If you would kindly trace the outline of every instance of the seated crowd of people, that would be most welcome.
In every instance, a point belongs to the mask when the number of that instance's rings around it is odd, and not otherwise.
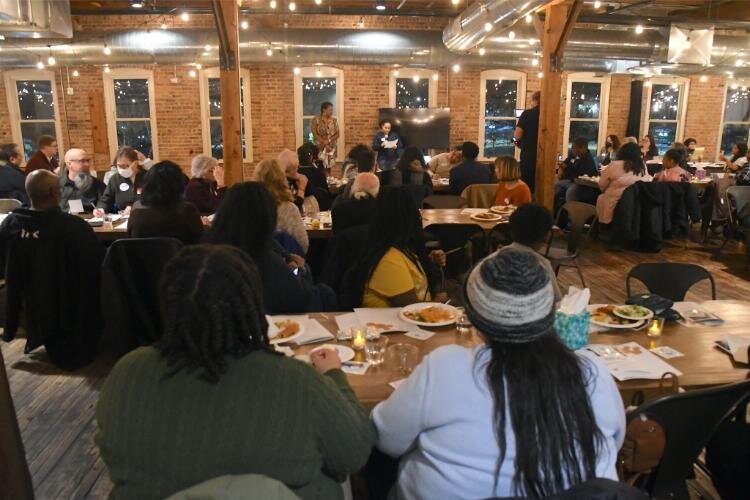
[[[12,178],[13,187],[2,192],[31,206],[14,210],[0,225],[0,265],[9,284],[4,340],[10,341],[25,323],[28,352],[44,344],[51,360],[66,369],[76,369],[95,358],[100,325],[98,290],[104,247],[85,220],[69,212],[70,200],[81,200],[83,209],[98,216],[129,214],[129,237],[173,237],[187,245],[164,267],[159,286],[162,332],[155,344],[141,347],[122,357],[109,374],[96,409],[97,443],[111,476],[115,498],[163,498],[206,480],[226,475],[258,474],[279,482],[303,499],[343,498],[339,483],[366,464],[374,448],[400,461],[392,498],[474,498],[551,495],[595,477],[617,479],[615,463],[625,432],[625,415],[618,389],[603,363],[582,357],[565,347],[552,326],[560,293],[550,262],[537,252],[552,228],[552,212],[534,202],[514,157],[498,157],[493,168],[477,162],[478,145],[466,143],[427,164],[418,148],[405,148],[395,169],[378,172],[374,150],[361,144],[350,152],[343,174],[352,179],[335,199],[328,198],[325,171],[315,165],[316,152],[308,145],[256,164],[253,180],[226,187],[223,168],[215,159],[201,155],[192,159],[190,180],[173,161],[153,162],[128,146],[119,150],[106,183],[92,175],[90,157],[81,149],[68,150],[56,176],[52,167],[21,172],[16,145],[1,146],[0,182]],[[496,203],[519,206],[510,218],[511,243],[481,260],[467,275],[461,290],[466,312],[484,342],[478,347],[445,346],[434,350],[390,397],[368,412],[356,398],[335,350],[313,352],[310,365],[277,353],[269,343],[267,315],[339,310],[344,307],[397,307],[423,301],[446,301],[439,274],[447,259],[444,251],[427,248],[414,186],[431,193],[433,174],[448,175],[451,193],[459,194],[470,185],[497,183]],[[306,260],[310,244],[302,215],[310,204],[331,204],[335,237],[353,237],[358,242],[355,258],[343,268],[340,287],[315,282]],[[623,189],[647,175],[640,146],[629,141],[616,149],[613,139],[599,182],[603,194],[595,201],[600,219],[606,223]],[[600,173],[584,140],[575,140],[558,182],[558,196],[567,200],[576,176]],[[685,152],[674,147],[664,155],[664,170],[656,180],[685,181]],[[40,299],[58,304],[56,316],[39,315]]]

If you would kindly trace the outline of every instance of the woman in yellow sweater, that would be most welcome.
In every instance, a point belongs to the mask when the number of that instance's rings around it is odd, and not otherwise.
[[[496,196],[495,205],[514,205],[519,207],[532,201],[532,195],[529,187],[521,178],[520,165],[513,156],[502,156],[495,159],[495,164],[496,174],[499,181],[498,188]]]
[[[377,199],[376,209],[369,228],[368,240],[355,271],[357,290],[362,290],[361,301],[363,307],[399,307],[418,302],[447,300],[446,294],[438,290],[436,284],[430,285],[429,275],[434,275],[435,265],[445,266],[445,253],[441,250],[435,250],[427,254],[424,247],[421,217],[409,192],[401,187],[391,187],[381,191]]]

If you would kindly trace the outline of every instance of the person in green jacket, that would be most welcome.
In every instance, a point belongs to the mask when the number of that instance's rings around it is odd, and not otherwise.
[[[182,249],[164,268],[160,288],[164,328],[162,337],[153,347],[142,347],[128,354],[115,365],[103,387],[96,409],[98,428],[96,440],[114,486],[111,497],[126,499],[160,499],[209,479],[224,475],[259,474],[281,481],[302,499],[342,499],[341,481],[366,463],[375,440],[375,429],[347,381],[336,352],[328,350],[312,354],[312,366],[276,353],[269,344],[259,273],[252,259],[240,250],[226,245],[198,245]]]

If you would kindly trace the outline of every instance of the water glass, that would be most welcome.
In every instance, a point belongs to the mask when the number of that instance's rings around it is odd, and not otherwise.
[[[456,329],[460,335],[469,335],[471,332],[471,324],[465,312],[464,308],[457,308],[459,315],[456,321]]]
[[[390,361],[395,367],[396,371],[404,375],[409,375],[418,364],[419,350],[415,345],[400,343],[398,343],[388,348],[387,353]]]
[[[105,214],[103,217],[102,229],[106,231],[110,231],[113,230],[113,224],[111,216],[109,214]]]
[[[367,340],[365,346],[365,351],[366,361],[375,366],[380,365],[384,360],[388,342],[388,338],[384,336],[381,336],[377,338]]]

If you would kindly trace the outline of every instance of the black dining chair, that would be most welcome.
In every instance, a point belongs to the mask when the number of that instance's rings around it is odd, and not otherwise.
[[[486,236],[482,227],[476,224],[433,223],[424,228],[425,240],[429,249],[441,249],[447,253],[446,261],[445,277],[455,278],[468,269],[480,258],[486,254]]]
[[[738,383],[707,389],[692,390],[687,392],[672,394],[647,402],[627,414],[627,421],[630,422],[642,415],[659,423],[665,431],[666,441],[664,451],[658,465],[645,481],[643,486],[653,499],[671,498],[689,500],[687,481],[692,475],[694,463],[720,424],[750,393],[750,380]]]
[[[710,281],[711,287],[711,299],[716,301],[716,287],[714,279],[710,272],[696,264],[662,262],[658,263],[640,263],[631,269],[626,279],[626,296],[631,297],[631,279],[636,279],[642,282],[648,289],[652,293],[674,301],[683,301],[688,290],[695,284],[706,279]]]
[[[558,229],[557,232],[561,234],[565,244],[561,246],[555,245],[558,238],[554,229],[550,234],[544,254],[550,260],[556,276],[561,266],[570,266],[575,267],[581,280],[583,287],[587,286],[578,259],[580,253],[596,224],[597,220],[596,207],[586,203],[572,201],[564,204],[558,212],[555,227],[560,228],[563,220],[567,221],[565,231]]]

